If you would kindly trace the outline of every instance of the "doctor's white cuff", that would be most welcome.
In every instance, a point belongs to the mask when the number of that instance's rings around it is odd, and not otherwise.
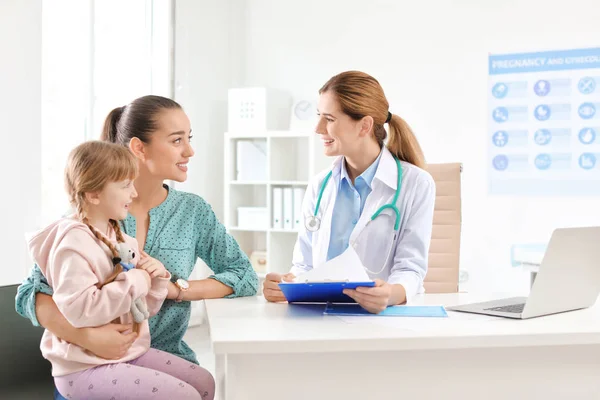
[[[388,278],[387,282],[390,284],[399,284],[403,286],[405,290],[406,294],[406,303],[409,303],[415,295],[424,292],[423,281],[416,273],[412,272],[404,272],[400,273],[394,273]]]
[[[289,273],[291,273],[296,277],[297,277],[302,274],[307,272],[311,269],[305,268],[301,267],[303,266],[294,265],[290,270]]]

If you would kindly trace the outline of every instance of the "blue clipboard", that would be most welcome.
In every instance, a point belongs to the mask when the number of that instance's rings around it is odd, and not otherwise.
[[[356,303],[353,299],[343,293],[343,289],[355,289],[358,287],[375,287],[375,281],[359,282],[318,282],[296,283],[282,282],[278,285],[289,303]]]

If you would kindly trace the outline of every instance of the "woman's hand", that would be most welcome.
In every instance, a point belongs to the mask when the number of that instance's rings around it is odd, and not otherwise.
[[[394,294],[394,287],[388,283],[376,278],[374,287],[358,287],[355,289],[346,289],[342,292],[353,299],[366,310],[375,314],[379,313],[386,309],[388,305],[392,304],[391,300]]]
[[[166,269],[162,263],[156,259],[150,256],[146,253],[142,251],[141,254],[141,258],[136,267],[136,268],[144,270],[149,274],[151,278],[167,277],[168,273]]]
[[[174,283],[172,282],[168,282],[167,287],[167,299],[173,300],[177,299],[178,296],[180,291],[179,287]]]
[[[99,327],[89,328],[80,328],[81,336],[78,344],[98,357],[110,360],[119,359],[125,356],[133,343],[137,338],[137,333],[131,332],[132,326],[124,324],[107,324]],[[131,331],[128,333],[124,332]]]
[[[290,273],[283,275],[275,273],[268,273],[263,284],[263,294],[266,300],[272,302],[278,302],[287,301],[280,288],[279,287],[279,283],[283,281],[290,282],[295,278],[294,274]]]

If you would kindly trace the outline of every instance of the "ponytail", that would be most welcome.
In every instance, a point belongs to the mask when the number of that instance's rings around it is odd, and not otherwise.
[[[104,285],[113,281],[119,273],[123,271],[122,267],[117,260],[119,259],[119,253],[116,247],[102,234],[94,227],[90,224],[87,218],[80,219],[90,230],[95,236],[99,240],[105,244],[109,249],[111,253],[113,262],[115,269],[111,275],[107,278],[106,282],[97,284],[98,288],[102,288]],[[113,220],[110,220],[111,226],[114,227]]]
[[[405,161],[420,168],[425,168],[425,160],[423,152],[412,130],[405,120],[397,115],[392,114],[391,119],[388,123],[389,129],[389,138],[387,146],[388,149],[394,156],[400,160]]]
[[[171,99],[165,97],[153,95],[148,95],[136,99],[127,105],[113,109],[108,115],[105,120],[100,140],[113,143],[127,147],[133,138],[137,138],[144,143],[150,143],[152,134],[159,129],[158,121],[160,118],[160,113],[166,110],[182,109],[178,103]]]
[[[118,136],[118,132],[117,128],[125,107],[117,107],[111,111],[108,115],[105,120],[103,129],[100,140],[109,142],[113,143],[117,143]]]
[[[120,243],[124,243],[125,241],[122,235],[122,234],[119,223],[115,220],[111,219],[110,222],[111,225],[115,233],[117,241]]]

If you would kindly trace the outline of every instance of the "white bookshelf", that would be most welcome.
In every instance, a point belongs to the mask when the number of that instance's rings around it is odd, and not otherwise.
[[[225,212],[224,223],[228,231],[238,242],[242,250],[250,257],[253,251],[265,251],[267,255],[267,272],[257,273],[262,278],[269,272],[287,273],[291,267],[292,253],[297,237],[297,228],[291,229],[273,228],[273,215],[272,198],[273,188],[278,187],[306,188],[311,178],[321,170],[330,168],[333,159],[323,156],[323,147],[320,138],[315,133],[303,133],[287,131],[268,131],[260,133],[224,133],[224,169],[225,179],[224,206]],[[237,142],[243,140],[264,141],[266,149],[266,180],[239,180],[237,176]],[[238,207],[263,207],[267,209],[266,216],[267,220],[259,227],[238,227]]]

